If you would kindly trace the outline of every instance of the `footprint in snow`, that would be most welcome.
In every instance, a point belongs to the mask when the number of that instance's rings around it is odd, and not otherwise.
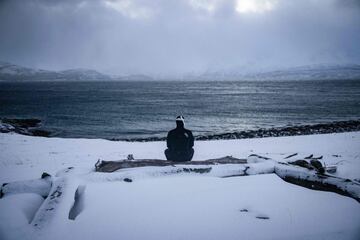
[[[263,220],[268,220],[271,218],[267,215],[262,213],[257,213],[255,216],[255,218]],[[246,208],[243,208],[239,210],[241,213],[250,213],[250,210]]]
[[[265,220],[269,220],[270,218],[268,215],[264,214],[259,214],[255,216],[257,217],[255,218]]]
[[[249,212],[249,210],[244,208],[245,209],[241,209],[238,211],[243,212]]]

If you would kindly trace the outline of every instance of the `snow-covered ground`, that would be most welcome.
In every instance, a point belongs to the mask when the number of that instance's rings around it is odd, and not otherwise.
[[[33,137],[14,134],[0,134],[0,183],[34,179],[39,179],[43,171],[53,175],[54,185],[66,189],[57,200],[55,210],[45,207],[51,204],[35,193],[7,194],[0,200],[0,239],[194,239],[360,239],[360,205],[356,200],[333,193],[316,191],[286,183],[275,174],[271,174],[226,178],[219,178],[221,171],[232,171],[234,166],[215,166],[212,174],[181,173],[177,174],[162,174],[173,167],[148,167],[136,169],[125,169],[112,173],[94,173],[94,164],[98,159],[109,160],[125,159],[128,154],[133,154],[136,159],[164,159],[165,142],[149,142],[145,143],[115,142],[97,139],[66,139]],[[202,141],[196,142],[194,160],[201,160],[229,155],[250,160],[249,155],[256,154],[282,162],[301,159],[312,154],[316,157],[324,156],[320,161],[327,165],[337,165],[336,176],[360,180],[360,132],[349,133],[286,137],[236,140]],[[80,204],[76,209],[78,213],[74,221],[67,218],[74,202],[74,192],[81,185]],[[133,182],[123,182],[123,175],[131,178]],[[69,167],[75,167],[67,172],[63,170]],[[284,158],[296,153],[292,158]]]

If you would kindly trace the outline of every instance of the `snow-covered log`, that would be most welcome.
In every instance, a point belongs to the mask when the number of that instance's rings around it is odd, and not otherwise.
[[[110,161],[102,161],[98,160],[98,161],[95,165],[95,170],[98,172],[113,172],[120,169],[129,168],[143,167],[156,166],[163,166],[186,165],[204,165],[227,164],[243,164],[247,163],[247,159],[240,159],[229,156],[220,158],[201,161],[197,161],[177,162],[167,161],[156,159],[143,159],[134,161],[130,160]]]
[[[333,176],[325,173],[322,167],[318,169],[309,163],[304,165],[291,163],[282,163],[274,161],[268,158],[256,155],[251,155],[246,159],[238,159],[230,157],[226,157],[202,161],[195,161],[176,163],[170,161],[146,159],[134,161],[122,160],[124,161],[98,161],[94,168],[98,172],[103,172],[107,173],[122,169],[128,169],[142,167],[166,166],[171,168],[162,170],[150,169],[142,172],[142,174],[160,176],[172,174],[189,173],[194,173],[220,177],[231,177],[274,173],[287,182],[311,189],[334,192],[342,195],[351,197],[360,202],[360,184],[354,181]],[[131,175],[136,173],[122,172],[113,177],[116,179],[121,179],[120,175],[127,179],[131,179]],[[299,160],[294,163],[300,163],[307,162],[306,160]],[[229,164],[229,167],[219,167],[224,164]],[[182,165],[189,165],[189,167],[185,167]],[[216,165],[211,168],[210,165]]]
[[[84,192],[85,188],[84,181],[121,181],[130,182],[148,178],[158,177],[181,174],[186,175],[197,175],[217,177],[233,177],[264,174],[275,174],[287,182],[311,189],[318,190],[328,191],[351,197],[360,202],[360,184],[354,181],[333,176],[326,173],[322,174],[314,169],[309,169],[307,167],[298,166],[287,163],[280,163],[270,159],[256,155],[252,155],[245,159],[239,159],[231,157],[226,157],[201,161],[196,161],[176,163],[162,160],[148,159],[133,161],[126,160],[122,161],[105,161],[97,163],[96,172],[92,172],[80,175],[75,174],[74,168],[70,167],[61,171],[54,177],[44,175],[42,179],[32,180],[5,184],[2,189],[3,194],[30,192],[46,197],[44,201],[32,219],[31,225],[37,229],[56,227],[58,222],[64,221],[64,219],[71,220],[75,220],[84,208]]]
[[[52,180],[50,175],[46,173],[43,173],[42,177],[39,179],[20,181],[8,183],[3,183],[0,190],[0,198],[7,194],[28,193],[34,193],[38,194],[43,197],[47,197],[50,191],[52,184]]]
[[[294,184],[311,189],[317,190],[334,192],[342,195],[351,197],[360,202],[360,184],[356,182],[351,180],[329,175],[325,173],[324,174],[316,172],[315,170],[310,170],[304,167],[296,166],[287,164],[277,163],[275,166],[275,173],[281,178],[287,182]]]
[[[76,190],[78,186],[78,182],[75,178],[61,177],[55,179],[52,186],[51,190],[49,194],[35,215],[31,223],[34,227],[38,229],[42,229],[47,226],[56,226],[57,222],[55,221],[63,221],[63,219],[68,219],[70,209],[74,203],[74,197]]]

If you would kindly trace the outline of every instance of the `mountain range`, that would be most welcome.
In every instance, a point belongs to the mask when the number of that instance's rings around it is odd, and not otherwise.
[[[72,69],[60,71],[53,71],[38,69],[34,69],[21,66],[6,62],[0,62],[0,81],[105,81],[128,80],[153,80],[149,76],[137,74],[139,75],[116,76],[104,74],[94,70],[88,69]]]
[[[198,75],[188,76],[188,78],[192,78],[196,80],[255,80],[324,80],[353,80],[360,79],[360,64],[347,64],[345,65],[317,65],[301,66],[297,67],[273,70],[261,71],[242,72],[237,70],[217,71],[209,71],[205,73]]]
[[[242,71],[241,68],[232,70],[210,71],[198,74],[189,74],[179,77],[171,78],[177,80],[203,80],[207,81],[236,80],[351,80],[360,79],[360,64],[347,64],[345,65],[313,65],[282,69],[269,71],[249,72]],[[122,76],[116,75],[109,75],[90,69],[72,69],[60,71],[54,71],[29,68],[6,62],[0,62],[0,81],[119,81],[124,80],[128,81],[145,80],[164,80],[169,79],[169,77],[163,79],[158,77],[152,77],[147,75],[139,74]]]

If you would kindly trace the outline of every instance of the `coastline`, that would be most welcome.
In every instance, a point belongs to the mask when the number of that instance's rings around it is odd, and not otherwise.
[[[280,127],[264,129],[241,131],[208,135],[204,135],[194,136],[195,140],[220,140],[241,139],[262,138],[273,137],[296,136],[306,135],[323,134],[336,133],[353,132],[360,131],[360,120],[350,120],[348,121],[338,121],[327,123],[323,123],[311,125],[303,125],[284,127]],[[122,139],[109,139],[116,141],[143,142],[158,141],[165,141],[167,137],[152,137],[148,138]]]
[[[93,169],[97,160],[117,160],[126,159],[129,154],[133,154],[135,159],[165,159],[164,151],[166,147],[166,142],[162,141],[138,142],[114,141],[99,139],[44,137],[27,136],[15,133],[0,133],[0,182],[39,177],[44,170],[54,175],[59,169],[67,167],[80,167],[88,170]],[[289,161],[303,158],[312,154],[316,157],[324,156],[321,161],[327,165],[340,164],[337,172],[340,176],[360,180],[360,152],[358,148],[360,141],[360,131],[355,132],[337,133],[295,136],[271,137],[264,138],[216,140],[212,141],[196,140],[194,148],[195,152],[193,161],[230,156],[242,159],[255,153],[278,161]],[[295,156],[287,159],[286,157],[295,154]],[[347,169],[342,170],[343,166]]]
[[[316,124],[312,124],[289,126],[284,127],[262,128],[255,130],[250,130],[229,132],[205,135],[194,135],[195,140],[218,140],[241,139],[261,138],[272,137],[295,136],[321,134],[353,132],[360,131],[360,119],[350,120],[327,122]],[[4,118],[0,120],[0,133],[5,133],[14,132],[19,134],[31,136],[48,137],[53,138],[51,137],[70,138],[60,136],[55,133],[48,130],[42,126],[42,121],[39,119],[10,119]],[[165,136],[163,137],[128,138],[102,138],[111,141],[142,142],[167,141]],[[100,139],[95,137],[93,139]]]

